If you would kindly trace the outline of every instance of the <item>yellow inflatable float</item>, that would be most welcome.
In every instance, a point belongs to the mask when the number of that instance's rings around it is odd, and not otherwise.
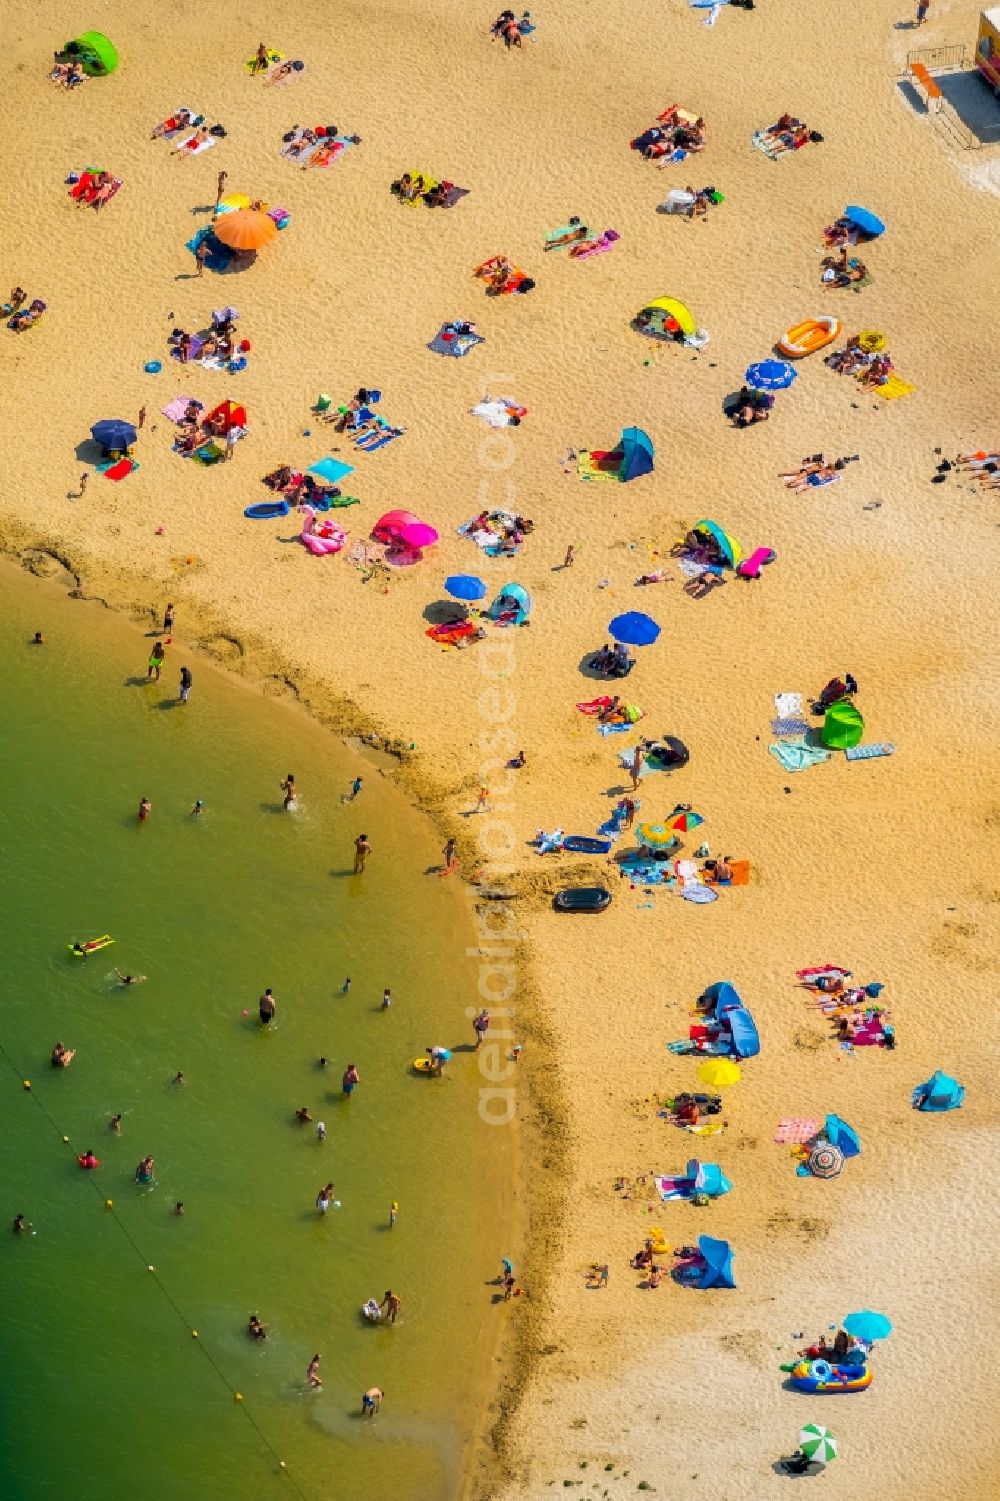
[[[791,358],[802,358],[817,351],[838,338],[842,330],[841,321],[833,317],[823,317],[804,320],[788,330],[779,342],[778,349]]]

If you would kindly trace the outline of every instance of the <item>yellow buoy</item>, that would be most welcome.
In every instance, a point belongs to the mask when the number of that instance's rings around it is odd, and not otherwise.
[[[113,1206],[113,1200],[109,1199],[105,1199],[105,1208],[110,1210]]]
[[[238,1403],[243,1401],[243,1394],[239,1392],[234,1392],[234,1401]]]
[[[63,1135],[62,1140],[64,1144],[69,1144],[70,1139],[67,1135]]]
[[[151,1273],[155,1273],[155,1267],[152,1265],[148,1265],[147,1270]]]
[[[197,1330],[193,1329],[191,1332],[193,1338],[197,1339],[199,1336]]]
[[[31,1080],[23,1080],[23,1089],[27,1091],[31,1090]]]

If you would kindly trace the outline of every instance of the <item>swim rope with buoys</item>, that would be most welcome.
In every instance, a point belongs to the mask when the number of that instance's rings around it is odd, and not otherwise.
[[[243,1415],[302,1501],[307,1501],[305,1493],[275,1449],[248,1406],[242,1393],[234,1386],[153,1266],[147,1261],[138,1244],[95,1178],[88,1174],[91,1185],[133,1251],[153,1277],[162,1295],[178,1317],[221,1382],[226,1386]],[[59,1139],[60,1144],[69,1145],[69,1137],[63,1133],[44,1103],[31,1088],[30,1080],[19,1070],[4,1044],[0,1041],[0,1053],[20,1083],[23,1091],[31,1094],[32,1100]]]

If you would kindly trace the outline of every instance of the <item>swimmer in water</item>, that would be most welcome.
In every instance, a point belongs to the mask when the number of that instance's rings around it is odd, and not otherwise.
[[[376,1386],[368,1389],[362,1396],[362,1416],[373,1416],[379,1412],[382,1401],[385,1395],[384,1391]]]
[[[70,1065],[75,1054],[76,1049],[67,1049],[63,1043],[57,1042],[52,1049],[51,1060],[52,1067],[58,1067],[65,1068]]]
[[[100,1164],[99,1160],[93,1152],[91,1148],[87,1152],[79,1157],[78,1161],[81,1168],[88,1170],[96,1169]]]
[[[19,1213],[14,1218],[12,1224],[12,1229],[15,1234],[24,1234],[32,1227],[27,1223],[23,1214]]]
[[[281,789],[284,793],[283,809],[288,812],[297,805],[297,791],[294,774],[289,772],[284,780],[280,785]]]
[[[116,1134],[120,1134],[121,1130],[122,1114],[117,1114],[111,1117],[109,1124],[109,1130]]]
[[[198,799],[193,807],[189,816],[193,818],[197,818],[202,816],[204,812],[204,800]]]
[[[247,1327],[247,1334],[253,1339],[259,1341],[265,1340],[267,1336],[266,1326],[260,1320],[257,1314],[252,1314],[249,1319]]]
[[[144,975],[132,975],[123,973],[115,966],[115,973],[121,985],[128,987],[142,983],[148,978]]]
[[[323,1383],[319,1373],[320,1354],[316,1353],[313,1357],[308,1366],[306,1376],[307,1382],[310,1388],[321,1388]]]
[[[143,796],[140,800],[137,817],[140,823],[147,821],[151,813],[152,806],[150,800]]]
[[[172,1212],[175,1217],[182,1217],[186,1211],[182,1201],[177,1201]]]
[[[140,1161],[135,1171],[134,1180],[137,1184],[143,1185],[151,1183],[155,1180],[154,1166],[154,1158],[151,1156],[147,1156]]]
[[[310,1123],[313,1119],[311,1113],[307,1107],[302,1107],[295,1112],[295,1119],[300,1123]]]
[[[178,1071],[171,1083],[176,1087],[183,1087],[185,1083],[185,1077],[183,1071]]]
[[[45,639],[41,631],[36,631],[31,644],[42,645],[40,644],[45,644]]]

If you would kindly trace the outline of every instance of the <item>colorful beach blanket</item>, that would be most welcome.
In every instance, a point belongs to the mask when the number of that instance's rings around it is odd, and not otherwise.
[[[773,1139],[776,1144],[803,1144],[811,1140],[817,1133],[821,1124],[819,1118],[787,1118],[780,1121],[776,1129]]]

